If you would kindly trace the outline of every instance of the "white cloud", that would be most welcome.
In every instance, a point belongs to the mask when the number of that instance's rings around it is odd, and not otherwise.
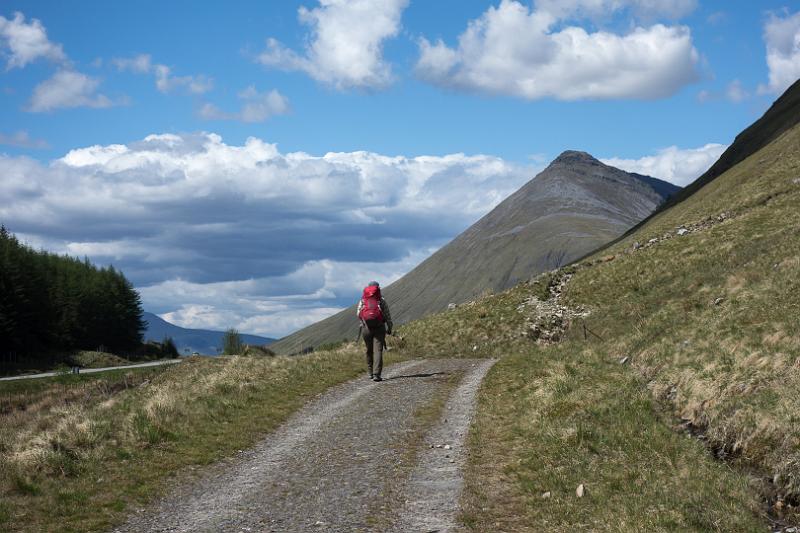
[[[240,111],[233,113],[223,111],[210,103],[203,104],[199,111],[200,117],[207,120],[237,120],[248,123],[263,122],[273,116],[286,114],[290,111],[289,99],[276,90],[260,93],[252,85],[237,94],[243,103]]]
[[[730,101],[735,103],[739,103],[745,100],[750,96],[748,91],[741,84],[740,80],[736,79],[727,86],[726,91],[726,96]]]
[[[651,176],[681,186],[686,186],[702,175],[720,157],[728,146],[720,144],[707,144],[703,147],[691,149],[683,149],[673,146],[659,150],[656,155],[646,156],[639,159],[630,159],[614,158],[602,159],[602,162],[629,172],[633,172]]]
[[[736,79],[727,84],[723,90],[715,90],[705,89],[698,92],[697,99],[700,103],[715,102],[726,100],[733,103],[739,103],[743,102],[751,97],[751,93],[743,85],[740,80]]]
[[[672,0],[668,1],[660,0],[537,0],[535,3],[538,10],[549,13],[558,19],[570,17],[592,18],[600,16],[606,16],[611,13],[627,9],[638,17],[647,19],[665,17],[671,19],[679,19],[693,12],[697,7],[697,0]]]
[[[759,86],[759,92],[763,94],[767,93],[780,94],[800,78],[800,11],[792,15],[787,14],[785,18],[773,15],[765,25],[764,34],[767,50],[767,63],[769,71],[769,84]]]
[[[638,27],[623,36],[601,30],[591,34],[579,26],[558,26],[559,20],[579,8],[583,10],[596,4],[600,8],[639,8],[655,14],[666,3],[599,0],[578,0],[571,2],[546,2],[545,8],[532,10],[515,0],[502,0],[499,6],[491,7],[476,20],[471,21],[453,49],[441,41],[431,42],[424,38],[419,40],[420,56],[415,69],[419,77],[435,84],[456,89],[515,96],[527,99],[552,98],[563,100],[634,98],[649,99],[668,97],[697,78],[696,65],[699,59],[687,27],[656,24],[646,28]],[[667,12],[676,16],[688,9],[680,4]]]
[[[68,61],[61,45],[52,42],[48,39],[46,30],[39,20],[33,19],[26,24],[24,15],[17,11],[12,19],[7,19],[0,15],[0,41],[6,50],[7,62],[6,69],[21,68],[41,57],[46,58],[54,62],[62,63]]]
[[[44,140],[31,138],[28,132],[24,130],[20,130],[10,134],[0,133],[0,144],[22,148],[43,149],[48,148],[49,144]]]
[[[229,327],[275,336],[317,320],[324,313],[333,312],[351,303],[361,285],[373,277],[385,284],[399,277],[534,176],[542,165],[520,166],[489,155],[390,156],[368,152],[329,153],[322,155],[280,152],[276,146],[252,137],[241,145],[227,145],[215,134],[174,135],[165,133],[127,144],[92,146],[73,150],[46,165],[29,158],[0,156],[0,218],[9,228],[56,252],[89,257],[102,264],[112,263],[125,272],[142,291],[147,310],[171,316],[184,325]]]
[[[103,108],[110,107],[116,104],[105,95],[96,93],[100,80],[73,70],[59,70],[50,78],[38,84],[35,88],[27,109],[32,112],[39,112],[50,111],[61,108],[87,107],[96,108]]]
[[[162,318],[183,327],[219,329],[234,327],[243,332],[279,337],[328,317],[342,310],[344,306],[331,306],[330,302],[339,294],[357,294],[369,280],[378,279],[384,286],[395,281],[426,258],[434,250],[418,250],[396,261],[380,263],[358,263],[323,260],[307,262],[291,274],[276,278],[258,278],[241,281],[210,283],[193,283],[182,280],[171,280],[139,289],[145,305],[154,308],[174,307],[176,302],[181,302],[178,309],[162,314]],[[294,289],[280,293],[279,287],[289,287]],[[343,304],[349,305],[355,302],[355,298]]]
[[[140,54],[130,58],[113,58],[112,63],[121,71],[130,71],[135,73],[144,74],[150,73],[153,66],[151,60],[151,56],[148,54]]]
[[[61,108],[88,107],[99,108],[110,107],[117,104],[104,95],[96,92],[101,81],[76,71],[60,45],[52,42],[48,39],[46,30],[39,20],[33,19],[26,24],[24,14],[17,12],[11,20],[0,15],[0,49],[7,48],[7,69],[21,68],[42,56],[61,65],[52,77],[38,84],[35,88],[26,110],[33,112],[49,111]]]
[[[700,103],[704,103],[716,100],[718,96],[713,92],[705,89],[700,91],[699,91],[697,95],[697,99]]]
[[[168,65],[153,63],[150,54],[140,54],[129,58],[116,58],[111,61],[120,71],[130,71],[139,74],[153,74],[155,78],[155,83],[158,90],[163,93],[168,93],[178,89],[183,89],[192,94],[203,94],[213,89],[213,80],[205,75],[189,76],[176,76],[172,74],[172,70]]]
[[[154,69],[156,80],[156,86],[160,92],[167,93],[177,89],[182,88],[193,94],[202,94],[209,91],[213,88],[213,81],[209,78],[203,75],[195,76],[172,76],[170,67],[163,65],[155,65]]]
[[[357,88],[381,88],[392,82],[391,66],[384,60],[382,52],[384,41],[398,35],[402,13],[409,0],[320,0],[320,6],[313,9],[299,8],[299,20],[310,27],[311,31],[305,51],[301,54],[289,49],[274,39],[268,39],[266,49],[257,57],[257,61],[267,66],[288,70],[302,71],[316,80],[340,89]]]

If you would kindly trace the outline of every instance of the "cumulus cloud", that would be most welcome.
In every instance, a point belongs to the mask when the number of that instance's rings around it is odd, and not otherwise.
[[[647,27],[638,26],[623,36],[603,30],[591,33],[578,26],[562,26],[558,24],[565,18],[591,15],[592,10],[638,8],[653,15],[660,14],[681,15],[695,2],[665,3],[661,2],[610,0],[576,0],[569,2],[539,2],[534,10],[515,0],[502,0],[499,6],[490,8],[477,19],[470,22],[454,48],[440,40],[432,42],[424,38],[419,40],[420,56],[416,65],[417,75],[422,79],[441,86],[462,90],[509,95],[527,99],[554,98],[562,100],[635,98],[652,99],[667,97],[697,78],[696,66],[699,56],[693,45],[689,27],[658,24]]]
[[[60,44],[53,43],[48,39],[46,29],[39,20],[35,19],[26,22],[23,14],[17,11],[11,20],[0,15],[0,49],[7,58],[6,70],[23,67],[40,58],[45,58],[60,65],[54,75],[36,86],[27,107],[27,111],[36,112],[50,111],[61,108],[88,107],[99,108],[110,107],[116,103],[104,95],[96,92],[101,80],[79,73],[69,60]],[[30,142],[22,138],[12,139],[6,138],[3,144],[15,144],[19,146]]]
[[[655,177],[683,187],[691,183],[703,174],[722,154],[727,149],[727,145],[717,144],[707,144],[699,148],[689,149],[683,149],[673,146],[659,150],[655,155],[647,156],[637,159],[610,158],[601,160],[607,164],[628,171]]]
[[[380,263],[335,261],[325,260],[311,261],[286,276],[201,284],[178,280],[170,280],[141,289],[142,298],[153,308],[175,308],[175,302],[181,302],[179,308],[161,315],[167,320],[184,327],[197,328],[235,327],[241,331],[271,336],[282,336],[334,314],[355,301],[355,296],[349,300],[345,297],[342,306],[332,306],[330,302],[340,302],[336,295],[356,295],[368,280],[378,279],[385,285],[393,282],[426,258],[432,250],[419,250],[398,260]]]
[[[21,68],[39,58],[45,58],[58,63],[65,63],[67,59],[60,44],[53,43],[48,39],[46,30],[40,21],[32,18],[29,23],[25,21],[25,17],[21,12],[16,12],[11,20],[0,15],[0,42],[7,61],[5,69]]]
[[[45,149],[49,147],[49,145],[44,139],[39,139],[31,138],[28,132],[24,130],[19,130],[11,134],[0,133],[0,144],[21,148],[40,149]]]
[[[198,113],[201,118],[208,120],[236,120],[248,123],[263,122],[273,116],[287,114],[290,109],[288,98],[275,90],[259,93],[254,86],[250,86],[238,94],[239,99],[243,101],[241,109],[237,112],[227,112],[223,111],[211,103],[206,103],[202,105]]]
[[[119,266],[142,291],[146,308],[189,325],[239,326],[241,330],[277,336],[320,318],[318,308],[334,311],[351,303],[361,285],[370,277],[389,283],[457,234],[532,177],[540,167],[519,166],[489,155],[390,156],[368,152],[329,153],[322,155],[280,152],[276,146],[252,137],[241,145],[230,145],[214,134],[173,135],[165,133],[127,144],[92,146],[73,150],[46,165],[29,158],[0,156],[0,218],[9,228],[54,251],[89,257],[100,263]]]
[[[96,92],[101,80],[73,70],[62,70],[57,71],[52,77],[38,84],[35,88],[27,108],[30,112],[41,112],[50,111],[61,108],[89,107],[94,108],[104,108],[114,106],[115,102],[105,95]]]
[[[764,37],[767,49],[767,63],[769,71],[769,79],[768,84],[759,86],[759,93],[780,94],[800,78],[800,12],[790,15],[788,14],[783,18],[773,14],[764,26]]]
[[[268,39],[266,49],[257,57],[257,61],[266,66],[304,72],[316,80],[339,89],[358,88],[378,88],[386,86],[392,82],[391,66],[383,57],[382,51],[384,41],[398,35],[402,13],[409,0],[320,0],[318,7],[311,9],[304,7],[299,8],[299,20],[311,28],[307,46],[302,54],[286,47],[273,38]]]
[[[163,64],[153,63],[150,54],[141,54],[128,58],[113,58],[112,63],[121,71],[128,71],[140,74],[154,74],[155,83],[158,90],[163,93],[167,93],[181,89],[193,94],[203,94],[213,89],[213,80],[205,75],[187,76],[177,76],[173,75],[171,67]]]

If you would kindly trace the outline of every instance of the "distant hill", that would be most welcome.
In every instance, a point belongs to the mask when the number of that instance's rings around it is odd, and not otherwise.
[[[461,303],[474,298],[483,292],[504,290],[539,273],[564,265],[615,239],[652,213],[681,188],[654,178],[634,174],[606,165],[585,152],[567,151],[554,160],[546,169],[473,225],[402,278],[384,289],[396,323],[401,324],[447,307],[449,303]],[[357,326],[354,307],[340,313],[277,341],[271,348],[279,353],[293,353],[306,347],[356,336]]]
[[[217,355],[222,343],[224,332],[208,330],[183,328],[170,323],[152,313],[144,312],[143,317],[147,324],[147,328],[144,335],[146,341],[150,340],[160,342],[166,337],[172,337],[180,354],[196,352],[205,355]],[[253,335],[241,334],[242,342],[252,345],[264,345],[273,343],[275,339]]]

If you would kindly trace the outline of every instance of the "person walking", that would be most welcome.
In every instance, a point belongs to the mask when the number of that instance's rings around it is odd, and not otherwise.
[[[363,331],[363,336],[366,346],[366,360],[370,379],[377,382],[382,381],[383,353],[387,334],[391,335],[393,326],[389,306],[381,294],[379,283],[372,280],[363,291],[362,297],[357,306],[357,315],[362,325]]]

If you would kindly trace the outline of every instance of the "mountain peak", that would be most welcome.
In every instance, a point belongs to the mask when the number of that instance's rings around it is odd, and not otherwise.
[[[564,164],[587,163],[592,164],[600,162],[590,154],[586,152],[573,150],[568,150],[561,153],[551,164],[555,164],[560,163]]]

